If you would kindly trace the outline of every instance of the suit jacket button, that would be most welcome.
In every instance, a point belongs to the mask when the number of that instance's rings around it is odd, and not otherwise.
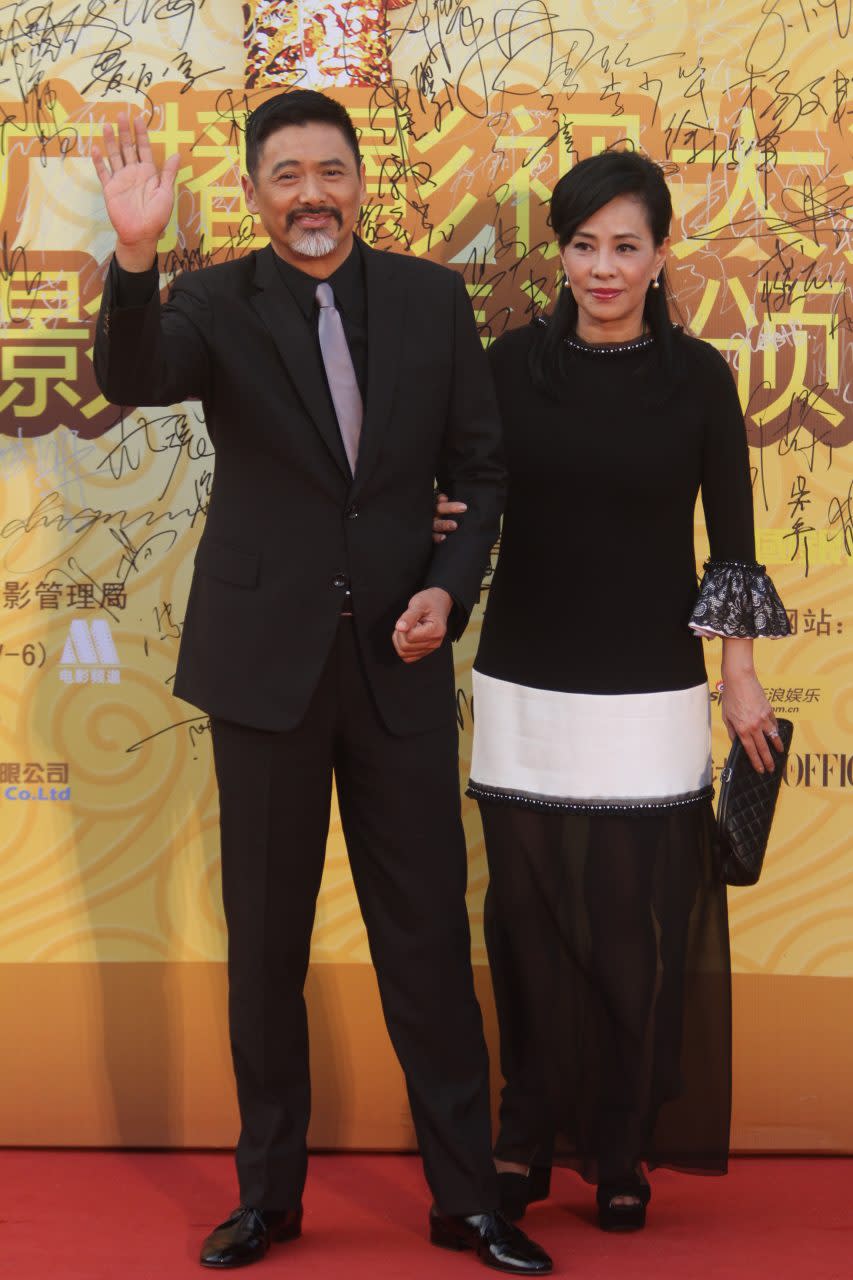
[[[352,504],[352,505],[348,507],[345,514],[348,519],[354,519],[358,518],[359,514],[359,510],[356,504]]]
[[[336,574],[332,581],[332,585],[336,588],[344,588],[347,584],[346,576],[342,574]]]

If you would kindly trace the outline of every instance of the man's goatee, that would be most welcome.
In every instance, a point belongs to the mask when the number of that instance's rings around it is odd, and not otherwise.
[[[293,250],[304,256],[318,258],[331,254],[337,246],[335,239],[327,233],[321,230],[304,230],[292,243]]]

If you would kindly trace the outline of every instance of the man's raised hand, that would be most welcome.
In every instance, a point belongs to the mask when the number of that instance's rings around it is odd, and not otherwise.
[[[174,184],[180,161],[177,154],[169,157],[161,172],[155,165],[144,117],[135,118],[132,132],[127,114],[121,113],[118,119],[118,135],[109,123],[104,126],[103,142],[105,154],[96,145],[92,150],[93,162],[102,187],[107,213],[117,235],[116,257],[121,267],[133,271],[144,271],[151,266],[159,239],[169,222],[174,202]]]

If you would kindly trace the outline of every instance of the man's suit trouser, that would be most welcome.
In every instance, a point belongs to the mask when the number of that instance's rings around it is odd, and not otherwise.
[[[300,1200],[306,1172],[306,1135],[310,1106],[307,1023],[303,991],[328,830],[333,769],[351,869],[370,944],[389,1033],[405,1074],[414,1122],[429,1185],[441,1210],[465,1215],[497,1206],[497,1190],[491,1157],[487,1054],[473,985],[465,894],[467,867],[459,797],[456,728],[450,699],[446,727],[418,735],[392,737],[378,717],[362,670],[351,620],[342,618],[334,648],[303,723],[289,733],[270,733],[214,719],[213,747],[220,794],[223,895],[229,940],[229,1013],[232,1048],[242,1125],[236,1157],[242,1203],[269,1209],[293,1208]]]

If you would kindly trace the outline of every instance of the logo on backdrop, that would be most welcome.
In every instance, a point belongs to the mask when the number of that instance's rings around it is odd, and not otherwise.
[[[795,608],[786,611],[788,616],[792,635],[800,634],[813,636],[817,638],[828,637],[833,634],[844,634],[844,620],[836,617],[823,607],[817,615],[811,607],[801,611]]]
[[[68,762],[0,761],[0,784],[4,784],[3,794],[7,800],[68,801],[71,797],[71,788],[67,785],[69,780],[69,767]]]
[[[801,708],[806,708],[802,713],[807,717],[822,700],[823,686],[800,685],[796,686],[784,685],[786,686],[764,686],[764,693],[771,705],[774,713],[778,715],[793,716],[801,714]],[[712,703],[719,704],[722,698],[719,690],[712,689],[710,695]]]
[[[16,579],[3,581],[3,610],[37,609],[41,611],[57,611],[61,609],[94,610],[98,608],[124,610],[127,604],[127,589],[122,582],[95,582],[67,583],[54,580],[33,581]]]
[[[791,789],[821,790],[826,789],[844,789],[853,790],[853,752],[809,751],[800,753],[793,752],[788,756],[787,767],[782,780]],[[725,761],[713,762],[713,780],[717,784]]]
[[[792,788],[853,788],[853,752],[807,752],[789,756],[786,774],[783,780]]]
[[[88,620],[76,619],[71,622],[60,661],[60,679],[67,684],[120,684],[120,662],[108,622],[102,619]]]

